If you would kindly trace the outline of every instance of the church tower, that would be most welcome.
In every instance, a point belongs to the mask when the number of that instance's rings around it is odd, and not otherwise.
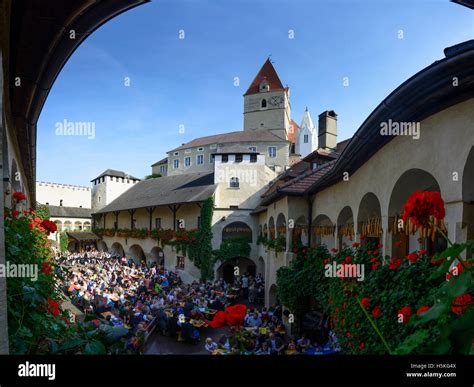
[[[289,96],[289,89],[283,86],[273,65],[268,58],[244,95],[244,131],[255,130],[269,130],[283,139],[287,140],[290,127],[291,115]]]
[[[301,124],[296,137],[295,153],[299,154],[303,158],[318,148],[318,135],[317,131],[314,126],[311,116],[307,108],[306,107],[302,120]]]

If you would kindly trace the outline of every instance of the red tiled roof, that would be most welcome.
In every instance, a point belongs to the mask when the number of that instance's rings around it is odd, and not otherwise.
[[[320,178],[330,171],[334,165],[336,160],[324,164],[318,168],[304,173],[297,177],[287,182],[278,188],[279,193],[294,194],[302,194]]]
[[[271,63],[270,59],[267,59],[255,78],[254,79],[248,89],[244,95],[253,94],[259,93],[259,85],[265,78],[269,85],[270,91],[281,90],[285,89],[282,84],[275,69]]]

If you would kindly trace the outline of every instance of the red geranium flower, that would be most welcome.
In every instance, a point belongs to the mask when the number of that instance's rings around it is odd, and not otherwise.
[[[336,253],[337,253],[338,249],[336,248],[331,248],[331,252]]]
[[[361,235],[359,239],[362,241],[363,241],[367,238],[366,237],[365,235]]]
[[[429,252],[425,249],[421,249],[423,250],[420,250],[419,254],[420,256],[423,255],[427,255],[428,253]]]
[[[361,299],[361,303],[364,308],[367,309],[369,307],[370,303],[370,299],[366,297],[365,297]]]
[[[360,243],[354,242],[352,245],[353,248],[358,248],[360,245]]]
[[[60,314],[59,307],[59,303],[54,300],[50,298],[47,299],[49,300],[47,300],[49,312],[54,316],[58,316]]]
[[[411,307],[407,306],[406,306],[402,308],[398,311],[399,316],[401,314],[403,317],[403,322],[406,323],[408,322],[411,317],[412,313]]]
[[[362,341],[359,345],[359,349],[362,351],[365,347],[365,343],[363,342]]]
[[[52,269],[52,267],[50,263],[48,262],[43,262],[41,272],[42,272],[48,275],[51,275]]]
[[[380,316],[381,312],[381,308],[380,306],[376,306],[372,311],[372,313],[374,317],[374,318],[378,318]]]
[[[383,246],[382,242],[381,244],[380,242],[378,245],[378,248],[382,248]]]
[[[416,313],[417,317],[418,316],[423,313],[427,312],[430,308],[429,306],[421,306]]]
[[[412,194],[404,206],[404,212],[401,217],[405,223],[409,218],[415,226],[418,227],[428,226],[431,215],[438,220],[444,219],[445,214],[444,202],[439,192],[422,191],[417,191]]]
[[[393,258],[390,260],[389,267],[392,270],[396,270],[402,263],[402,261],[398,258]]]
[[[373,255],[378,256],[379,254],[379,250],[375,250],[374,252],[373,250]]]
[[[444,261],[446,261],[447,258],[445,257],[437,260],[433,259],[432,258],[431,262],[433,265],[437,265],[437,266],[441,265]]]
[[[463,294],[459,296],[454,299],[451,308],[452,312],[456,313],[457,314],[462,314],[469,306],[469,305],[472,301],[472,297],[467,293],[463,293]]]
[[[20,192],[14,192],[12,196],[13,196],[14,201],[19,202],[27,199],[24,193]]]
[[[353,258],[352,256],[347,256],[345,259],[345,263],[351,263]]]
[[[42,227],[46,230],[49,235],[50,231],[52,233],[56,232],[57,228],[56,224],[53,222],[47,219],[46,219],[42,221],[40,225]]]
[[[410,262],[415,263],[418,259],[419,257],[417,253],[415,252],[414,252],[406,256],[406,257]]]
[[[19,214],[19,211],[17,210],[13,210],[11,213],[11,214],[13,218],[17,218]]]

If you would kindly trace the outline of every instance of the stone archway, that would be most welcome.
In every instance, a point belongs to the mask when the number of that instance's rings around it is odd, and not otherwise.
[[[135,264],[141,264],[144,260],[145,262],[146,258],[143,250],[141,246],[135,244],[130,247],[128,255],[133,260]]]
[[[164,265],[164,260],[165,258],[163,250],[158,246],[156,246],[152,248],[150,252],[151,259],[149,260],[152,262],[154,262],[158,265]]]
[[[381,208],[380,201],[374,193],[368,192],[363,197],[359,205],[357,220],[357,233],[361,236],[365,237],[363,243],[369,243],[375,247],[380,243],[383,236],[381,212]]]
[[[121,257],[125,256],[124,248],[123,247],[119,242],[114,242],[116,243],[113,243],[110,250],[111,250],[111,254]]]
[[[97,250],[103,252],[108,252],[108,248],[106,242],[102,240],[99,240],[97,243]]]
[[[229,283],[233,283],[236,270],[237,267],[239,275],[247,274],[255,278],[257,271],[257,266],[254,261],[249,258],[245,257],[234,257],[236,258],[229,259],[219,265],[216,272],[217,278],[221,278]]]
[[[337,219],[338,237],[338,248],[341,249],[351,246],[354,235],[355,230],[354,229],[354,219],[352,210],[350,206],[346,206],[341,210]]]
[[[313,221],[313,225],[312,230],[314,238],[313,243],[320,245],[325,245],[329,249],[335,247],[334,242],[335,226],[327,215],[319,214]]]
[[[398,179],[395,184],[391,194],[388,211],[389,221],[389,230],[392,247],[392,256],[403,258],[409,253],[419,249],[426,249],[430,255],[434,254],[437,250],[441,250],[446,246],[444,238],[438,236],[432,241],[425,237],[420,243],[418,240],[420,236],[419,231],[414,232],[410,232],[408,224],[401,228],[399,226],[404,204],[413,193],[417,191],[432,191],[441,192],[440,187],[434,176],[422,169],[409,169],[402,174]]]

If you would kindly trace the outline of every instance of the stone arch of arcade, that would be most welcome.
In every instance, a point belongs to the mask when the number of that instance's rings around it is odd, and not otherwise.
[[[395,184],[390,197],[388,209],[388,217],[389,233],[386,242],[390,244],[391,248],[391,255],[395,257],[404,257],[411,252],[420,249],[427,249],[430,255],[445,247],[445,241],[440,235],[436,235],[434,238],[428,237],[419,242],[420,232],[410,230],[409,224],[401,225],[400,216],[403,212],[403,206],[411,195],[417,191],[434,191],[441,192],[440,186],[434,176],[425,170],[414,168],[406,171],[399,177]]]

